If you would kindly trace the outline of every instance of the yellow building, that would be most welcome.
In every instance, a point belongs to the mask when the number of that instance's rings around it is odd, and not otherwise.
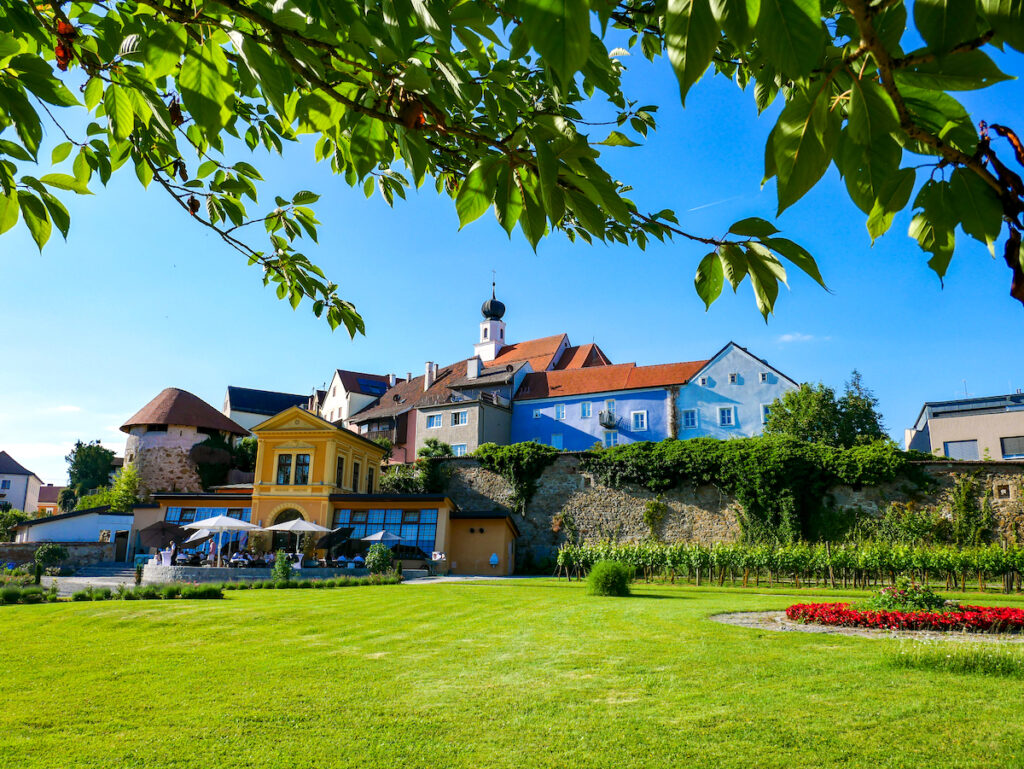
[[[439,572],[508,575],[514,571],[516,527],[505,513],[464,513],[445,495],[385,495],[378,493],[379,476],[385,452],[379,445],[294,406],[251,428],[258,440],[254,483],[250,486],[223,487],[204,494],[163,493],[153,495],[167,521],[184,524],[216,515],[226,515],[267,527],[300,517],[329,529],[351,529],[350,539],[359,544],[363,537],[385,530],[400,537],[404,568],[419,568],[429,559]],[[293,534],[277,533],[263,541],[271,550],[294,548]]]

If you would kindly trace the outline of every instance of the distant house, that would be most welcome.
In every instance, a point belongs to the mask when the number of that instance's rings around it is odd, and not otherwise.
[[[232,386],[228,386],[226,393],[222,413],[239,425],[248,430],[270,417],[293,406],[308,407],[311,400],[310,396]]]
[[[794,381],[732,341],[708,360],[636,367],[633,363],[591,368],[531,373],[525,377],[513,400],[512,442],[534,441],[567,450],[584,450],[598,444],[608,447],[639,441],[655,441],[671,438],[713,437],[724,438],[759,435],[767,418],[769,405],[787,391],[798,388]]]
[[[38,508],[39,493],[42,483],[40,479],[36,474],[22,466],[5,451],[0,451],[0,504],[29,513],[35,513]]]
[[[37,512],[44,516],[54,515],[60,512],[58,505],[59,494],[67,487],[61,486],[55,486],[52,484],[47,484],[40,487],[39,491],[38,500]]]
[[[22,522],[13,528],[16,542],[56,542],[65,543],[88,542],[108,542],[114,545],[113,557],[116,562],[130,561],[136,552],[144,552],[138,545],[138,533],[147,526],[161,519],[162,512],[156,504],[136,505],[133,512],[113,512],[109,506],[104,506],[51,515]]]
[[[1015,394],[961,399],[924,403],[914,426],[905,430],[905,447],[909,450],[917,450],[959,460],[1024,460],[1024,395],[1019,391]]]
[[[507,444],[511,439],[512,399],[525,377],[534,372],[558,371],[607,366],[610,361],[596,344],[573,347],[567,335],[561,334],[511,344],[507,343],[504,304],[497,300],[492,292],[492,298],[484,302],[481,311],[483,315],[473,357],[442,367],[433,362],[425,363],[424,375],[398,382],[371,405],[349,418],[349,426],[367,438],[387,437],[394,445],[391,461],[395,463],[413,462],[427,440],[433,438],[451,445],[456,456],[471,452],[484,442]]]
[[[314,412],[327,421],[344,424],[351,416],[373,403],[398,381],[394,374],[383,375],[363,373],[340,369],[336,369],[329,384],[318,404],[318,410]]]

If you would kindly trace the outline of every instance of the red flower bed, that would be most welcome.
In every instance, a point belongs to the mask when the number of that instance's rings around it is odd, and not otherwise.
[[[1024,610],[1013,608],[969,606],[960,606],[951,612],[910,611],[871,611],[852,608],[847,603],[821,603],[817,604],[796,604],[786,609],[786,616],[792,620],[837,626],[908,630],[932,630],[1000,633],[1024,631]]]

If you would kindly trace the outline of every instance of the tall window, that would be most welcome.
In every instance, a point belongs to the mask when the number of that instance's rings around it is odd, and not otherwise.
[[[647,410],[635,411],[631,413],[631,417],[632,431],[637,432],[642,432],[647,430]]]
[[[738,382],[738,374],[736,373],[730,373],[729,376],[729,383],[732,384],[737,384]]]
[[[618,441],[618,431],[604,431],[604,447],[612,447],[617,445]]]
[[[734,426],[734,409],[731,407],[719,407],[719,424],[723,427],[730,427]]]
[[[483,339],[486,340],[488,339],[488,328],[485,326],[483,329]]]
[[[551,437],[551,446],[556,449],[561,450],[563,449],[563,434],[559,433],[553,433]]]
[[[555,419],[560,421],[565,419],[565,404],[555,404]]]
[[[693,429],[697,427],[697,411],[693,409],[682,410],[682,425],[684,429]]]
[[[605,401],[605,409],[610,416],[615,414],[615,399],[610,399]]]
[[[452,444],[453,455],[457,457],[465,456],[467,453],[468,444]]]
[[[767,425],[769,419],[770,413],[770,404],[762,404],[761,408],[762,418],[762,425]]]
[[[373,468],[369,468],[367,472],[367,493],[374,493],[374,484],[375,476]]]
[[[356,462],[353,462],[353,467],[352,488],[354,493],[359,493],[360,467],[360,463]]]
[[[296,456],[294,485],[304,485],[309,482],[310,454],[297,454]]]
[[[429,415],[427,419],[427,428],[442,428],[442,415],[437,415]]]
[[[277,477],[277,485],[286,485],[290,482],[292,458],[291,454],[283,454],[278,456]]]
[[[581,418],[590,418],[592,411],[592,405],[590,401],[585,401],[581,403]]]
[[[452,413],[452,417],[451,422],[452,426],[459,426],[468,424],[468,411],[458,411]]]
[[[0,489],[7,490],[11,488],[11,481],[9,480],[3,480],[1,481],[0,482]]]
[[[340,488],[344,488],[344,477],[345,461],[344,457],[338,456],[336,462],[336,486]]]

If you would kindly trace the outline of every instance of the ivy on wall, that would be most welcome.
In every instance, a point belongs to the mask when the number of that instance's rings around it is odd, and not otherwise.
[[[483,467],[500,475],[511,484],[513,490],[509,506],[521,513],[525,513],[525,508],[536,491],[538,481],[545,468],[554,462],[560,452],[554,448],[534,442],[527,442],[501,446],[491,443],[482,444],[472,454]]]
[[[635,483],[657,494],[679,486],[710,485],[735,498],[742,508],[737,517],[745,540],[751,542],[788,542],[804,539],[817,539],[830,524],[829,490],[837,485],[874,486],[904,478],[920,489],[928,483],[924,471],[910,463],[914,456],[898,449],[891,441],[881,441],[845,449],[799,441],[787,436],[763,436],[723,441],[711,438],[635,443],[607,449],[594,449],[583,455],[582,470],[593,473],[603,484],[616,488]]]

